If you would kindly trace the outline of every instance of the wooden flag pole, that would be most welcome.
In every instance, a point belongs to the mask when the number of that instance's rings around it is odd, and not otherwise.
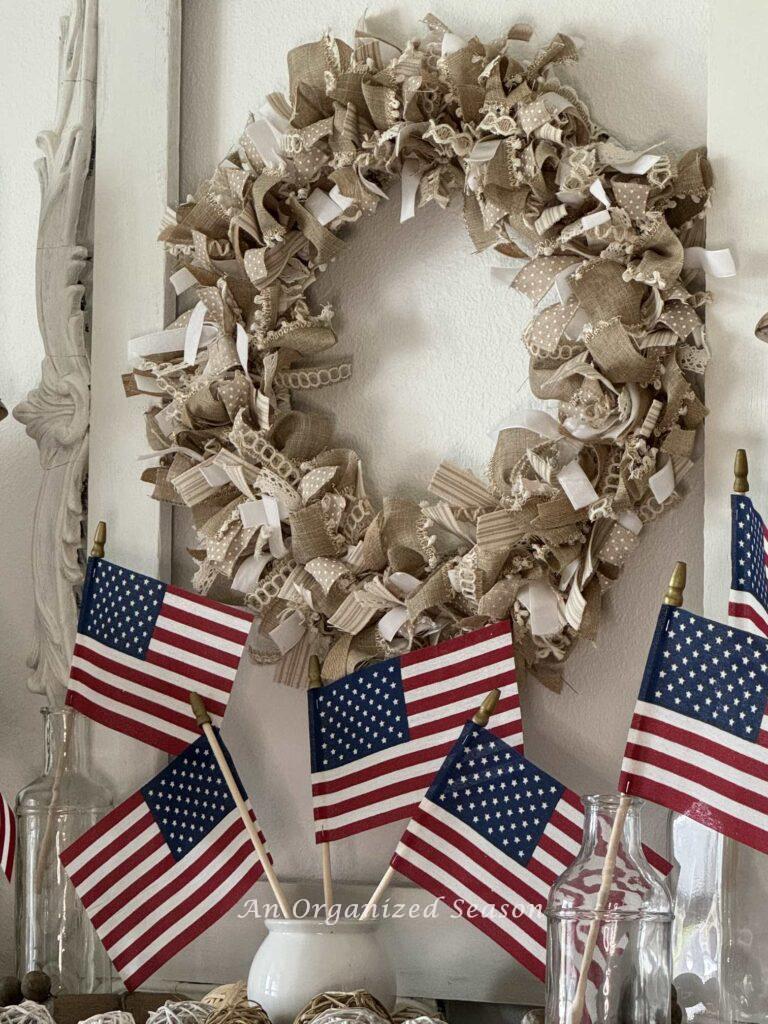
[[[366,920],[371,917],[391,882],[396,872],[393,867],[389,866],[363,910],[360,920]],[[494,711],[500,698],[500,690],[495,688],[486,696],[477,712],[472,719],[473,723],[482,727],[487,726],[490,718]]]
[[[252,819],[227,760],[218,741],[203,699],[199,694],[193,692],[188,696],[198,725],[202,730],[206,737],[255,849],[283,916],[287,919],[291,919],[290,907],[261,840],[256,825]]]
[[[44,875],[54,835],[54,819],[60,795],[61,785],[65,765],[69,752],[70,730],[65,727],[54,772],[50,804],[35,870],[35,890],[38,894],[42,891]],[[105,521],[100,521],[97,526],[92,547],[90,553],[91,557],[104,557],[107,529]]]
[[[327,842],[319,844],[322,860],[322,871],[324,903],[326,908],[326,917],[329,916],[334,899],[331,865],[330,844]],[[321,667],[319,659],[316,655],[311,655],[309,665],[309,689],[322,688]]]
[[[747,453],[744,449],[738,449],[735,456],[734,465],[734,475],[733,492],[741,494],[749,493],[749,486],[748,473],[749,471]]]
[[[570,1024],[581,1024],[583,1013],[589,972],[597,942],[599,929],[607,906],[613,881],[617,856],[630,804],[630,796],[622,793],[609,839],[595,908],[595,912],[585,944],[581,968],[570,1016]],[[678,607],[682,605],[687,573],[686,563],[677,561],[663,603],[667,605]]]

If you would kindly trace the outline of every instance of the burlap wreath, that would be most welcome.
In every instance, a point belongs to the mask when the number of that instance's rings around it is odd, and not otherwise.
[[[194,288],[195,305],[163,333],[135,341],[135,372],[126,378],[127,391],[162,395],[147,417],[148,437],[160,463],[144,473],[157,498],[188,506],[198,535],[196,588],[239,595],[262,619],[257,660],[277,661],[282,682],[302,683],[310,651],[321,655],[325,678],[336,678],[363,662],[431,643],[504,616],[513,618],[518,655],[544,682],[558,686],[562,664],[578,636],[595,637],[603,592],[615,580],[644,525],[677,502],[705,409],[698,394],[706,361],[696,254],[711,188],[710,170],[702,149],[679,157],[629,151],[592,121],[583,100],[555,76],[556,65],[577,59],[577,43],[563,34],[526,59],[530,28],[519,25],[493,44],[458,38],[434,17],[426,18],[426,35],[399,49],[359,28],[353,46],[329,36],[288,53],[289,97],[273,93],[249,122],[237,146],[193,196],[168,217],[160,236],[177,261],[176,291]],[[403,217],[427,203],[461,203],[474,250],[494,249],[517,272],[512,285],[538,304],[554,289],[554,301],[536,314],[524,332],[533,395],[551,401],[553,412],[523,411],[501,432],[484,481],[447,461],[437,468],[422,505],[391,496],[378,510],[367,497],[357,453],[333,447],[331,423],[311,408],[311,391],[350,379],[350,363],[326,358],[336,342],[330,309],[313,310],[307,292],[327,263],[342,257],[348,225],[375,209],[396,178],[401,178]]]

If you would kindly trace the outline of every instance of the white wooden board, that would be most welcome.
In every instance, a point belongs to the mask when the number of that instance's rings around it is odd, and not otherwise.
[[[708,148],[714,171],[717,192],[707,226],[708,248],[733,247],[739,274],[734,278],[709,282],[716,296],[706,315],[712,356],[707,378],[706,402],[710,410],[705,444],[704,611],[709,617],[726,618],[730,577],[730,495],[735,449],[747,448],[751,464],[751,496],[765,516],[768,511],[768,466],[765,455],[768,443],[768,346],[754,337],[754,325],[768,306],[768,246],[765,173],[768,141],[764,127],[768,120],[768,91],[764,86],[765,44],[768,34],[768,5],[762,0],[715,0],[712,9],[708,104]]]
[[[163,576],[170,552],[169,513],[150,497],[150,487],[140,481],[137,457],[147,449],[142,421],[146,398],[125,399],[120,375],[126,370],[129,338],[164,326],[174,316],[174,301],[168,282],[165,253],[156,238],[166,205],[178,199],[178,165],[180,34],[180,0],[113,0],[100,4],[94,211],[94,252],[91,440],[88,497],[88,533],[91,538],[98,520],[108,522],[107,558],[151,574]],[[160,766],[162,758],[133,741],[94,725],[100,766],[110,778],[116,795],[121,798],[146,781],[148,770]]]

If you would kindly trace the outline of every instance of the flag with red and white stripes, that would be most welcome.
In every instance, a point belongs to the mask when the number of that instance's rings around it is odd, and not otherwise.
[[[732,522],[731,543],[731,586],[728,611],[730,623],[746,631],[759,636],[768,636],[768,529],[747,494],[732,494],[731,499]]]
[[[572,864],[581,847],[585,812],[578,796],[491,731],[469,721],[409,823],[391,861],[392,868],[430,892],[489,936],[540,980],[545,980],[547,926],[545,909],[552,884]],[[601,985],[612,958],[620,955],[627,943],[620,930],[603,929],[588,977],[594,986]],[[618,857],[621,886],[643,882],[621,849]],[[647,847],[644,852],[653,866],[667,873],[671,865]],[[574,990],[579,970],[574,970]],[[574,952],[579,952],[578,934]]]
[[[690,817],[738,841],[768,854],[768,641],[743,630],[698,616],[684,609],[664,606],[660,613],[626,747],[620,785],[622,791],[638,795]]]
[[[10,882],[12,878],[16,845],[16,824],[14,812],[10,804],[0,792],[0,870]]]
[[[89,558],[66,703],[90,718],[173,755],[180,752],[200,735],[188,701],[190,689],[202,695],[212,720],[217,725],[223,718],[253,617],[245,610],[224,605],[98,558]]]
[[[111,960],[129,990],[135,990],[173,956],[238,903],[260,877],[263,870],[243,822],[206,738],[200,737],[161,772],[63,851],[60,859]],[[248,800],[226,748],[221,744],[244,799]]]
[[[511,627],[508,620],[362,669],[322,688],[308,691],[312,772],[312,793],[317,843],[332,841],[411,816],[467,719],[490,690],[497,687],[502,693],[493,719],[496,732],[522,750],[522,730]]]

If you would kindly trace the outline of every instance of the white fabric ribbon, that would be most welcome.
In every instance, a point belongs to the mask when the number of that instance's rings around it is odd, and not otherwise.
[[[342,196],[338,190],[338,186],[334,186],[334,190],[329,193],[319,188],[314,189],[308,197],[304,205],[308,209],[321,225],[326,225],[341,215],[349,204],[350,206],[353,201]],[[334,191],[344,202],[344,206],[334,195]]]
[[[475,143],[466,160],[471,164],[480,164],[488,162],[494,157],[502,141],[499,137],[495,139],[490,139],[480,140]]]
[[[240,565],[231,583],[231,589],[241,593],[250,593],[255,589],[266,567],[273,558],[270,552],[259,552],[248,557]]]
[[[408,617],[407,609],[403,606],[398,606],[389,610],[378,622],[377,627],[382,636],[387,642],[391,642],[396,634],[401,629]]]
[[[708,274],[714,277],[723,278],[735,276],[737,272],[734,260],[730,249],[710,250],[697,246],[684,249],[684,267],[688,269],[702,269]]]
[[[189,457],[192,461],[197,462],[202,461],[204,457],[195,451],[178,445],[173,445],[161,450],[155,450],[137,455],[137,462],[149,461],[172,454],[178,453],[182,453]]]
[[[236,349],[239,360],[244,371],[247,375],[248,371],[249,338],[247,333],[241,324],[237,322],[236,329]]]
[[[247,126],[245,133],[256,149],[259,155],[267,167],[274,167],[282,164],[282,135],[270,122],[265,116],[256,119]]]
[[[506,429],[523,428],[548,438],[559,441],[564,439],[564,433],[558,421],[548,413],[535,409],[528,409],[514,412],[509,419],[503,420],[489,432],[489,436],[495,441],[499,433]],[[570,436],[565,439],[573,443],[577,449],[582,448],[579,439]]]
[[[618,516],[617,521],[620,525],[634,534],[639,535],[643,528],[643,522],[636,513],[629,509]]]
[[[650,477],[648,481],[649,487],[657,502],[662,505],[673,493],[675,489],[675,475],[672,460],[668,458],[665,464]]]
[[[269,632],[269,636],[284,655],[289,651],[301,640],[305,633],[306,627],[304,619],[300,612],[295,610]]]
[[[400,222],[403,223],[415,216],[416,208],[416,200],[421,177],[418,161],[408,159],[403,162],[401,176],[401,201]]]
[[[281,519],[281,510],[277,499],[271,495],[264,494],[261,498],[244,502],[239,507],[239,512],[244,528],[262,528],[267,538],[271,555],[276,558],[284,557],[287,550],[282,536]]]
[[[528,609],[530,616],[530,626],[533,636],[544,636],[556,634],[561,630],[560,599],[550,583],[542,578],[530,582],[522,587],[518,594],[518,598],[521,604]]]
[[[183,359],[185,364],[194,365],[202,337],[205,317],[207,310],[203,302],[198,302],[193,309],[185,330],[184,338]]]
[[[660,159],[660,155],[649,153],[645,153],[631,160],[622,162],[615,162],[611,165],[621,173],[629,175],[645,175]]]
[[[338,185],[335,184],[328,195],[331,200],[343,211],[354,204],[354,200],[344,195],[339,188]]]
[[[197,280],[187,267],[182,267],[170,276],[170,282],[177,296],[182,294],[190,288],[198,284]]]
[[[460,50],[467,46],[467,41],[463,38],[453,33],[446,31],[442,37],[441,54],[444,57]]]
[[[598,498],[598,494],[581,466],[577,460],[572,460],[557,473],[557,479],[574,509],[579,509],[591,504]]]
[[[130,339],[128,346],[128,355],[131,360],[137,360],[150,355],[182,351],[184,347],[185,327],[177,327],[149,333]]]

